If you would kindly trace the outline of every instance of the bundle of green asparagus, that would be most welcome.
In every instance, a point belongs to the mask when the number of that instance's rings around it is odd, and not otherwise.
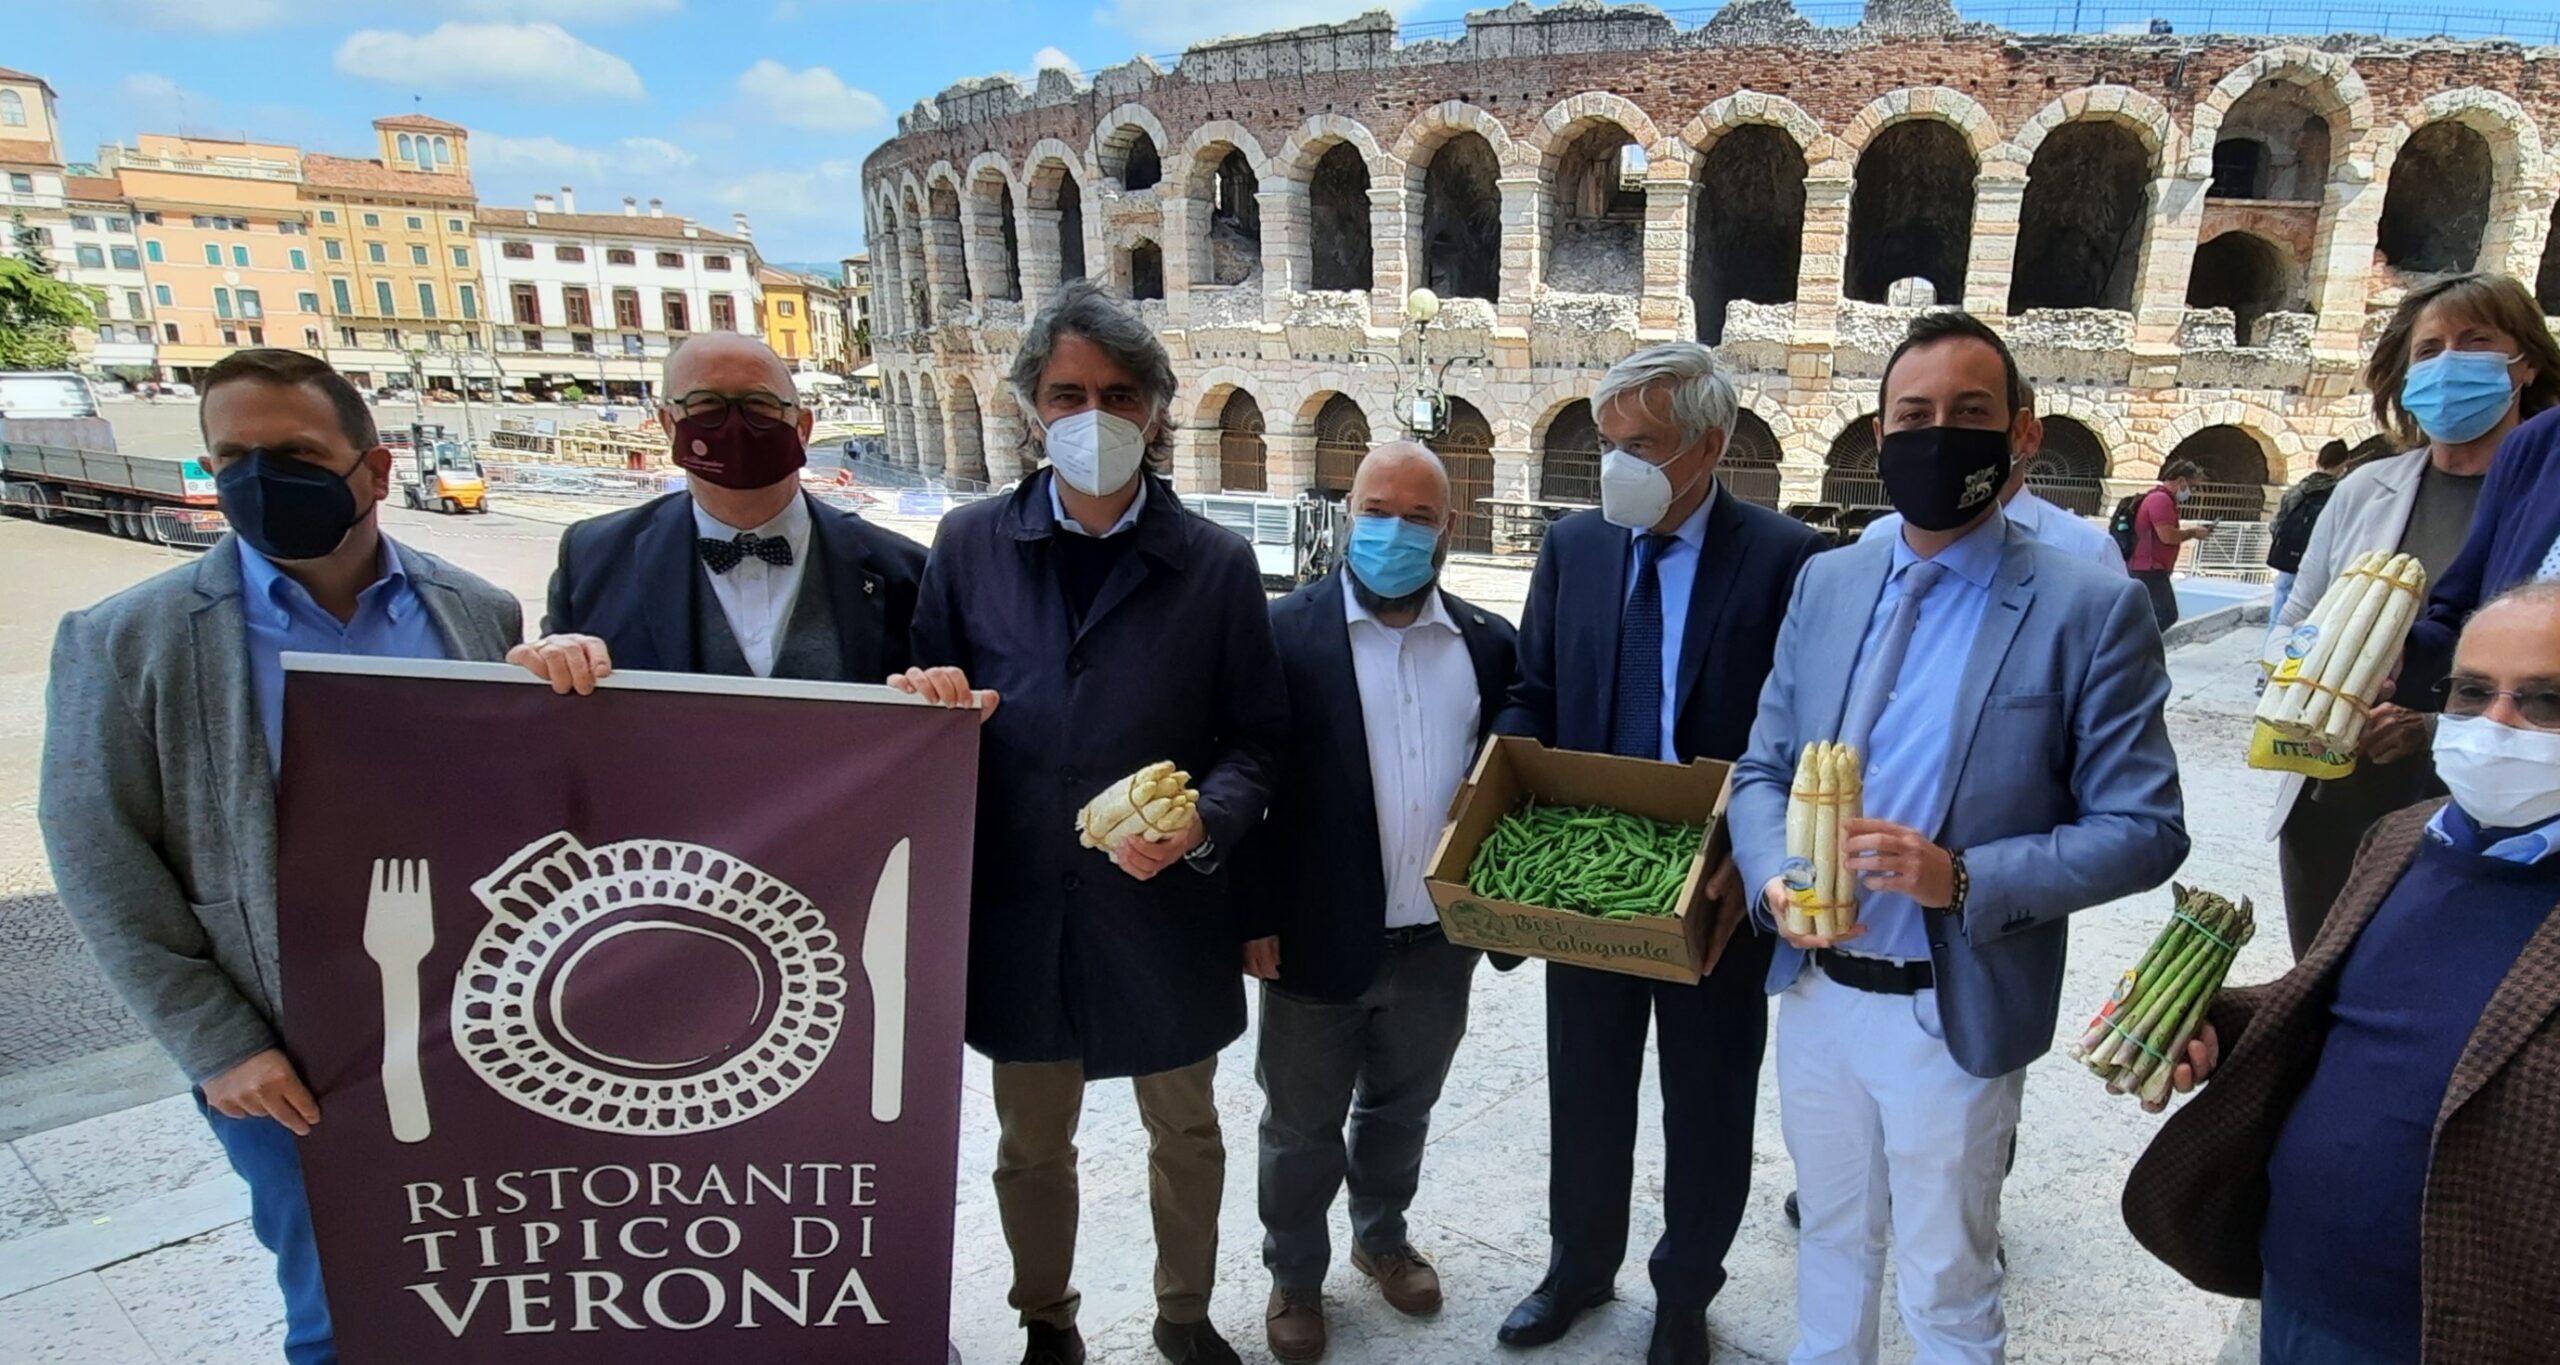
[[[2109,1093],[2138,1095],[2145,1103],[2161,1103],[2169,1094],[2174,1066],[2198,1031],[2240,948],[2250,941],[2255,929],[2252,904],[2244,897],[2237,906],[2218,894],[2173,883],[2174,913],[2137,966],[2123,975],[2114,993],[2092,1020],[2072,1053],[2108,1084]]]

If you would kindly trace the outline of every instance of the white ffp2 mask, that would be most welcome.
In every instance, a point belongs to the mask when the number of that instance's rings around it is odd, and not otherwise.
[[[2463,810],[2486,829],[2531,829],[2560,816],[2560,733],[2516,728],[2482,716],[2440,718],[2433,746],[2436,771]]]
[[[1623,450],[1611,449],[1603,454],[1600,472],[1601,509],[1605,519],[1612,524],[1633,531],[1652,531],[1668,513],[1682,490],[1675,490],[1664,468]]]
[[[1145,459],[1146,443],[1143,429],[1123,418],[1094,408],[1067,416],[1047,426],[1042,445],[1050,464],[1071,488],[1091,497],[1105,497],[1126,487]]]

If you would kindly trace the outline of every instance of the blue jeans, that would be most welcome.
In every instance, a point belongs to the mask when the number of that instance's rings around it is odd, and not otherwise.
[[[285,1358],[289,1365],[337,1365],[338,1360],[296,1141],[289,1129],[269,1118],[233,1119],[210,1109],[199,1092],[195,1099],[235,1172],[249,1185],[253,1225],[259,1241],[276,1256],[278,1281],[286,1309]]]
[[[2417,1357],[2375,1351],[2368,1345],[2334,1333],[2329,1326],[2300,1313],[2270,1280],[2262,1283],[2261,1365],[2415,1365]]]

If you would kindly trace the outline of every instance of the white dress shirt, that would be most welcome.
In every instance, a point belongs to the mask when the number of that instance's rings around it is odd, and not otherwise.
[[[1059,488],[1059,480],[1053,470],[1048,490],[1053,515],[1061,531],[1091,539],[1116,537],[1135,526],[1146,505],[1146,478],[1139,478],[1137,495],[1115,524],[1098,538],[1066,510]]]
[[[1424,880],[1448,807],[1475,757],[1481,706],[1473,663],[1461,634],[1436,590],[1411,626],[1396,629],[1377,621],[1346,580],[1343,593],[1371,773],[1386,894],[1384,928],[1393,929],[1432,923],[1437,917]]]
[[[731,542],[745,529],[763,538],[782,538],[794,552],[791,566],[776,566],[750,554],[725,573],[705,573],[738,646],[755,677],[770,677],[808,561],[812,521],[805,497],[794,497],[777,517],[755,528],[733,528],[715,519],[697,500],[692,508],[699,537]]]

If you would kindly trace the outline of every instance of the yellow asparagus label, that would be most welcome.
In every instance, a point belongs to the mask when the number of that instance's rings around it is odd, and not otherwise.
[[[2254,723],[2248,762],[2250,767],[2263,770],[2294,773],[2315,779],[2330,780],[2347,776],[2355,770],[2356,762],[2352,750],[2335,750],[2315,739],[2287,736],[2265,720]]]

